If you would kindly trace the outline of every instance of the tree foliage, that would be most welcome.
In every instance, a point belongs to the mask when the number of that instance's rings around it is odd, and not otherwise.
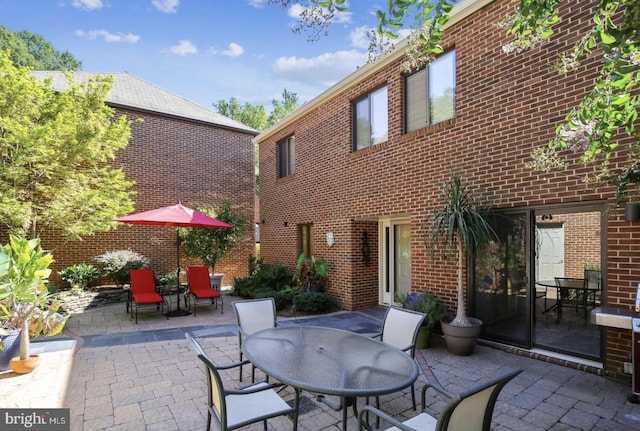
[[[595,185],[613,185],[617,187],[617,204],[627,199],[629,185],[640,185],[640,143],[638,138],[637,121],[640,102],[640,0],[604,0],[594,4],[592,25],[573,46],[561,55],[554,67],[561,73],[568,73],[576,69],[587,57],[598,55],[600,62],[599,74],[592,89],[575,108],[567,114],[564,122],[557,127],[555,136],[547,146],[534,150],[529,167],[546,171],[567,166],[565,149],[580,154],[583,165],[597,165],[597,174],[585,176],[584,180]],[[371,49],[375,54],[387,48],[411,18],[414,31],[408,40],[406,68],[414,70],[426,64],[442,51],[441,40],[455,0],[388,0],[386,10],[378,10],[376,16],[379,23]],[[502,49],[508,53],[520,53],[551,40],[554,36],[554,26],[560,21],[559,8],[564,0],[519,0],[515,13],[505,17],[502,26],[514,39]],[[306,12],[302,15],[301,28],[311,28],[316,36],[326,32],[332,19],[349,7],[345,0],[268,0],[283,7],[299,4]],[[615,170],[610,167],[610,160],[621,155],[627,155],[627,163]],[[628,147],[621,147],[621,140],[627,138],[632,144]],[[619,154],[620,148],[625,148],[626,153]]]
[[[114,77],[103,77],[76,85],[68,74],[69,90],[57,92],[52,89],[49,80],[42,82],[30,74],[28,69],[15,67],[5,51],[0,51],[0,218],[10,231],[24,233],[37,237],[46,229],[54,228],[60,230],[68,239],[79,239],[85,235],[108,230],[114,226],[113,219],[133,211],[132,190],[133,182],[126,180],[124,172],[109,165],[118,150],[127,146],[130,135],[130,121],[124,116],[117,117],[114,110],[104,103]]]
[[[227,101],[223,100],[219,100],[213,104],[218,113],[240,122],[245,125],[253,128],[259,131],[263,130],[267,128],[267,116],[266,111],[263,105],[253,105],[247,102],[241,104],[236,98],[232,97]]]
[[[54,48],[52,44],[45,39],[40,35],[26,31],[14,32],[5,27],[0,26],[0,50],[8,51],[13,64],[19,67],[28,67],[34,70],[49,70],[72,71],[81,69],[82,63],[74,58],[72,54],[67,51],[60,52]]]
[[[272,126],[294,112],[298,107],[299,103],[299,99],[296,93],[283,89],[282,100],[272,99],[272,111],[268,116],[264,105],[256,105],[246,102],[242,105],[234,96],[227,101],[223,100],[219,100],[213,104],[217,112],[230,118],[238,121],[261,132]]]
[[[203,263],[214,271],[217,263],[238,244],[241,238],[241,234],[247,222],[247,218],[238,213],[234,210],[232,201],[226,199],[221,205],[219,209],[195,207],[198,211],[234,226],[230,229],[186,228],[178,228],[178,236],[187,256],[199,258]]]

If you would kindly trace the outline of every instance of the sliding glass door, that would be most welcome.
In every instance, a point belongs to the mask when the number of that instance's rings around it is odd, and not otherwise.
[[[594,205],[569,206],[501,213],[491,222],[498,239],[477,251],[470,263],[471,315],[484,321],[482,338],[526,348],[537,348],[598,361],[602,359],[601,328],[591,324],[589,318],[590,311],[603,302],[606,280],[602,263],[607,260],[602,256],[603,233],[605,206]],[[559,287],[566,279],[571,283],[569,288]]]
[[[528,213],[514,213],[506,215],[501,215],[493,220],[492,224],[497,236],[497,241],[489,243],[484,249],[476,250],[473,271],[473,280],[474,316],[483,321],[483,338],[503,342],[517,346],[528,347],[531,342],[530,337],[531,319],[529,309],[528,280]]]

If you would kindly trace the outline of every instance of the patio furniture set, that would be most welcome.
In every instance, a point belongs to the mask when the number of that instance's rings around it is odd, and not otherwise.
[[[342,411],[343,430],[347,430],[347,410],[350,406],[358,420],[358,430],[373,430],[370,419],[375,416],[377,429],[380,418],[397,428],[405,431],[458,429],[489,431],[495,402],[501,389],[522,370],[517,369],[459,394],[453,394],[436,385],[428,384],[422,390],[422,412],[403,424],[380,407],[380,396],[410,388],[412,393],[420,370],[414,358],[415,340],[425,314],[390,306],[385,315],[381,333],[371,337],[340,329],[314,326],[278,326],[274,298],[252,300],[233,302],[238,328],[240,359],[239,363],[220,365],[212,361],[192,334],[186,332],[186,337],[199,359],[204,363],[208,385],[208,406],[207,429],[211,429],[212,418],[222,431],[231,430],[262,421],[266,431],[268,419],[286,415],[293,421],[293,430],[297,430],[301,391],[306,391],[333,409]],[[246,364],[252,368],[250,385],[237,389],[227,389],[220,374],[220,370],[239,369],[239,382],[243,379],[243,369]],[[430,388],[450,400],[439,415],[424,409],[427,392]],[[292,387],[295,398],[287,404],[278,391],[284,386]],[[262,370],[266,378],[256,383],[255,368]],[[358,413],[358,398],[366,399],[365,405]],[[369,405],[369,397],[375,397],[376,407]],[[415,395],[412,394],[413,408],[416,409]],[[337,402],[330,400],[337,397]]]
[[[210,283],[209,268],[202,266],[190,266],[188,270],[188,282],[187,286],[169,287],[160,287],[156,285],[155,272],[151,269],[130,270],[130,287],[126,307],[127,313],[131,313],[132,318],[135,314],[135,322],[138,323],[138,311],[141,306],[155,306],[163,315],[165,304],[168,308],[167,319],[172,315],[179,315],[192,314],[188,310],[192,308],[195,316],[197,312],[197,304],[203,302],[210,303],[217,309],[219,303],[223,314],[223,299],[219,285]],[[175,292],[176,296],[177,308],[171,311],[171,297]],[[180,293],[184,293],[184,304],[187,310],[180,310]]]

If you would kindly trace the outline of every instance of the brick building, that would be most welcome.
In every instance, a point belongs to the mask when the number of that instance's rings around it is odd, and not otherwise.
[[[107,104],[116,109],[116,115],[125,115],[132,120],[132,135],[128,146],[119,152],[114,164],[122,166],[127,178],[135,181],[135,213],[181,202],[184,206],[218,207],[227,198],[232,200],[237,212],[244,215],[248,221],[241,243],[215,267],[215,272],[226,274],[222,284],[231,284],[234,277],[246,276],[248,257],[254,253],[254,149],[252,138],[257,134],[255,130],[140,79],[127,73],[114,73],[115,80],[107,97]],[[70,265],[83,262],[92,263],[94,257],[107,251],[129,249],[141,253],[150,259],[152,268],[160,275],[176,273],[176,230],[172,227],[120,225],[116,230],[87,237],[80,241],[66,241],[54,232],[46,232],[42,237],[43,248],[53,251],[55,260],[51,279],[53,283],[60,282],[56,272]],[[59,91],[67,88],[67,81],[62,72],[32,72],[41,78],[52,77],[52,87]],[[80,82],[100,74],[76,71],[74,81]],[[182,255],[181,267],[185,269],[190,262]]]
[[[279,261],[292,266],[301,251],[330,261],[329,292],[346,310],[391,303],[397,295],[429,289],[454,311],[456,276],[455,265],[432,258],[425,244],[424,220],[440,205],[441,186],[455,170],[466,184],[483,191],[500,219],[496,226],[501,242],[501,264],[493,275],[481,272],[489,257],[478,252],[465,273],[469,314],[484,320],[482,339],[518,347],[533,354],[540,350],[552,360],[568,353],[576,362],[618,374],[631,351],[629,330],[591,326],[586,312],[598,303],[631,308],[640,276],[640,224],[624,222],[623,210],[613,207],[613,188],[593,189],[582,184],[582,175],[589,170],[578,163],[578,155],[569,155],[569,167],[564,171],[545,174],[525,168],[534,148],[547,145],[567,113],[590,91],[599,69],[599,56],[590,56],[577,71],[563,76],[549,68],[560,53],[572,46],[591,25],[596,2],[562,2],[555,38],[525,53],[505,54],[501,47],[511,40],[498,25],[517,5],[509,0],[471,0],[458,3],[446,28],[442,54],[426,68],[407,76],[402,70],[403,43],[374,63],[365,65],[278,124],[256,137],[260,150],[261,196],[261,256],[267,261]],[[557,312],[558,290],[537,282],[558,277],[582,277],[586,268],[598,268],[602,279],[588,310]],[[624,141],[615,163],[625,161]]]

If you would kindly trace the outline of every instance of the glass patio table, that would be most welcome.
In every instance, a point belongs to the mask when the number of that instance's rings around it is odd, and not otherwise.
[[[243,354],[258,368],[268,375],[288,385],[319,395],[319,399],[334,409],[343,411],[343,429],[346,429],[347,407],[351,402],[355,411],[356,407],[355,398],[374,396],[399,391],[411,385],[418,378],[419,370],[416,361],[404,352],[372,338],[352,332],[333,328],[304,326],[276,327],[256,332],[245,339],[242,344]],[[327,402],[323,395],[339,396],[341,401],[337,406]]]

